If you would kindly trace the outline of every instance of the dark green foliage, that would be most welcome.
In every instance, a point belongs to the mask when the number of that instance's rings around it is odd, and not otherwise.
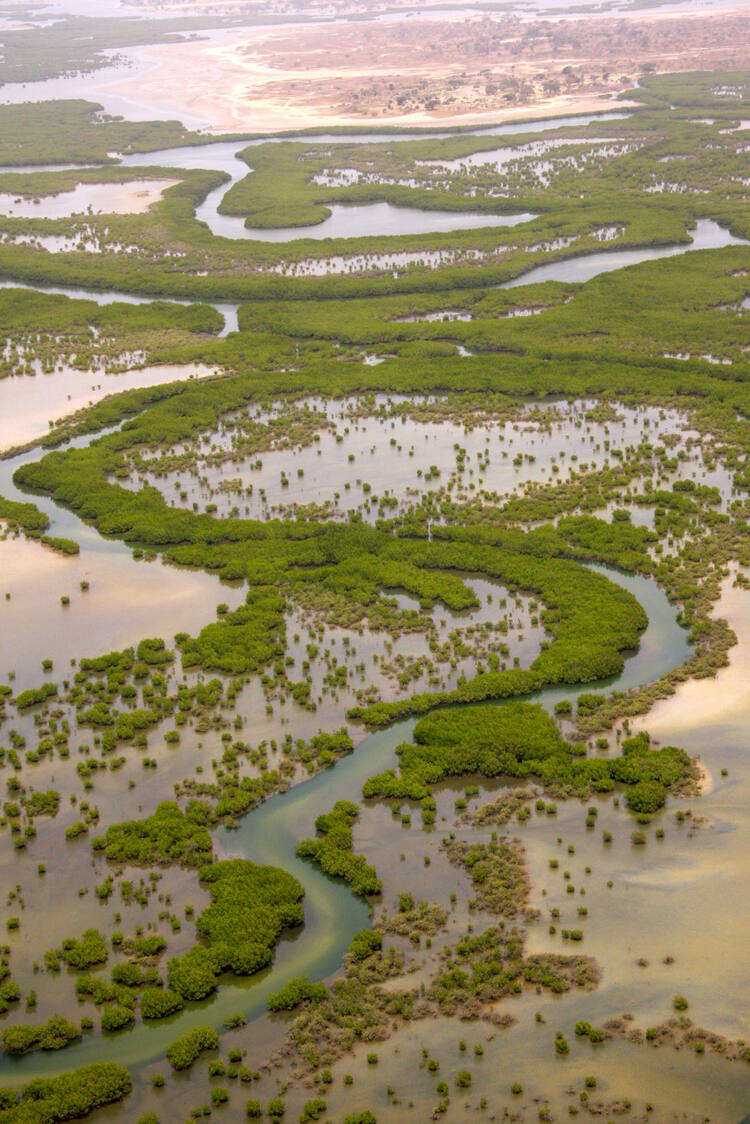
[[[193,1001],[203,999],[214,991],[217,985],[216,977],[217,973],[215,961],[210,951],[202,946],[196,946],[181,956],[173,958],[168,962],[167,975],[169,988],[185,999]]]
[[[19,1095],[17,1090],[9,1090],[3,1097],[4,1107],[0,1109],[0,1124],[51,1124],[83,1117],[98,1107],[122,1100],[131,1090],[130,1074],[125,1067],[111,1062],[98,1062],[50,1079],[39,1078],[22,1087]],[[5,1108],[8,1099],[15,1103]]]
[[[182,1009],[184,1005],[181,997],[175,992],[169,989],[156,987],[145,987],[141,994],[140,1007],[142,1018],[147,1019],[160,1019],[173,1014]]]
[[[131,1008],[123,1005],[115,1004],[104,1008],[101,1017],[101,1024],[102,1030],[112,1032],[122,1030],[134,1021],[134,1013]]]
[[[80,939],[70,938],[63,940],[60,952],[61,957],[69,967],[80,970],[84,970],[105,963],[107,958],[107,948],[105,939],[99,931],[93,928],[85,931]]]
[[[347,801],[337,801],[330,813],[318,816],[315,825],[318,838],[301,840],[297,848],[297,855],[314,860],[328,875],[342,878],[351,884],[353,892],[362,896],[380,894],[382,887],[375,871],[362,856],[353,854],[352,825],[359,813],[357,805]]]
[[[182,634],[176,638],[182,654],[183,668],[199,667],[224,671],[233,674],[256,671],[275,657],[283,655],[283,626],[284,600],[272,589],[258,589],[248,592],[246,604],[223,616],[220,621],[205,626],[194,640]]]
[[[279,868],[258,866],[244,860],[229,860],[200,868],[199,877],[209,888],[212,904],[196,918],[196,929],[206,942],[206,946],[196,946],[183,955],[169,960],[167,968],[169,987],[185,1000],[203,999],[215,989],[219,972],[230,971],[238,975],[249,975],[272,963],[275,948],[285,928],[301,924],[303,919],[302,898],[305,891],[297,880]]]
[[[623,741],[621,757],[609,759],[580,756],[580,746],[565,742],[554,721],[539,704],[512,702],[506,704],[436,712],[421,719],[414,728],[414,742],[399,746],[400,771],[391,770],[368,779],[362,790],[366,797],[425,799],[433,784],[448,776],[477,773],[489,777],[535,778],[562,795],[588,796],[593,792],[611,791],[617,781],[628,786],[628,804],[636,811],[654,811],[663,804],[667,789],[677,787],[691,776],[692,766],[686,753],[674,747],[651,750],[647,734]],[[649,807],[631,806],[631,794],[637,804]]]
[[[382,947],[382,934],[376,930],[370,929],[363,929],[356,933],[352,939],[349,948],[349,955],[356,960],[364,960],[373,953],[379,951]]]
[[[652,814],[664,806],[666,800],[667,790],[663,784],[656,780],[644,780],[636,782],[627,792],[627,806],[633,812],[644,815]]]
[[[32,503],[25,503],[8,500],[0,495],[0,519],[14,526],[19,527],[28,533],[38,535],[49,526],[49,518]]]
[[[24,1054],[34,1050],[57,1050],[67,1046],[81,1037],[81,1032],[79,1028],[61,1016],[53,1016],[46,1024],[8,1026],[2,1032],[1,1038],[3,1050],[10,1054]]]
[[[213,1028],[206,1026],[190,1029],[170,1044],[167,1050],[167,1057],[174,1070],[180,1070],[190,1068],[202,1052],[218,1048],[219,1042],[219,1036]]]
[[[274,867],[262,866],[238,859],[213,864],[200,870],[199,877],[209,888],[212,904],[196,918],[196,930],[207,942],[219,970],[229,970],[241,975],[251,974],[272,961],[274,948],[284,929],[301,924],[303,919],[302,898],[305,892],[299,882],[286,872]]]
[[[212,845],[210,834],[204,826],[197,824],[184,814],[176,803],[165,801],[159,804],[154,815],[142,820],[126,821],[109,827],[104,838],[104,852],[109,861],[136,863],[147,865],[167,865],[178,864],[196,867],[211,861]]]
[[[291,1010],[303,1003],[315,1004],[325,999],[327,995],[327,987],[321,983],[312,983],[305,977],[293,977],[281,990],[268,996],[267,1004],[270,1011],[282,1011]]]

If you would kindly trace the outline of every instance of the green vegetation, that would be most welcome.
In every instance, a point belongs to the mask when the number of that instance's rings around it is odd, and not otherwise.
[[[663,806],[668,790],[678,790],[694,777],[694,768],[685,751],[670,746],[652,750],[647,733],[623,740],[620,758],[587,757],[586,746],[566,742],[556,724],[540,704],[512,702],[499,705],[437,712],[420,719],[414,730],[414,742],[399,745],[400,768],[371,777],[362,788],[364,797],[424,799],[430,796],[431,786],[446,777],[476,773],[489,777],[500,776],[537,779],[556,795],[585,797],[592,793],[613,791],[616,781],[628,786],[628,805],[636,812],[652,812]],[[485,877],[488,869],[480,864]]]
[[[302,857],[312,859],[329,876],[342,878],[351,884],[353,893],[364,896],[380,894],[382,886],[375,870],[361,856],[353,854],[353,843],[352,826],[359,813],[357,805],[347,801],[337,801],[331,812],[317,817],[315,825],[318,838],[312,839],[303,839],[298,845],[296,853]]]
[[[21,1055],[34,1050],[59,1050],[69,1045],[81,1037],[81,1030],[62,1016],[54,1016],[44,1024],[7,1026],[0,1036],[3,1050],[9,1054]]]
[[[414,742],[399,746],[399,766],[366,781],[364,796],[392,800],[405,830],[419,801],[425,827],[437,822],[436,784],[468,775],[537,784],[546,794],[539,814],[552,815],[549,799],[614,792],[641,822],[695,782],[694,768],[682,749],[652,746],[646,735],[588,738],[666,695],[687,675],[712,674],[725,660],[732,633],[708,612],[729,567],[743,585],[750,552],[746,245],[649,262],[591,280],[502,286],[536,264],[641,245],[685,244],[696,221],[709,219],[748,237],[746,140],[722,129],[747,108],[747,92],[721,100],[701,76],[643,80],[647,108],[624,120],[554,133],[545,185],[524,155],[506,170],[446,168],[444,162],[493,151],[502,140],[472,136],[359,146],[258,145],[244,155],[253,172],[225,197],[222,209],[260,225],[321,220],[329,204],[379,200],[456,210],[529,209],[540,217],[517,228],[294,245],[214,238],[194,212],[223,174],[190,168],[147,214],[0,221],[0,273],[32,284],[78,284],[196,302],[105,305],[20,289],[0,293],[1,376],[51,372],[62,362],[91,372],[156,362],[204,362],[220,376],[119,394],[49,430],[43,456],[16,471],[15,482],[46,494],[141,557],[196,567],[242,587],[243,602],[223,590],[215,622],[70,665],[56,685],[1,692],[0,715],[18,726],[3,737],[6,839],[12,848],[33,847],[34,817],[58,812],[61,795],[28,782],[37,763],[74,772],[86,793],[121,767],[130,786],[157,782],[184,753],[190,764],[154,814],[110,826],[92,845],[117,866],[94,888],[100,902],[159,903],[159,916],[108,948],[99,932],[88,929],[44,960],[82,971],[114,959],[112,970],[67,981],[80,1000],[95,1003],[105,1032],[169,1016],[213,993],[223,971],[247,976],[271,964],[283,930],[302,921],[302,886],[282,871],[237,860],[214,863],[210,827],[227,826],[268,797],[352,750],[348,731],[279,735],[275,716],[345,701],[350,717],[374,728],[416,714]],[[330,988],[298,977],[269,997],[271,1010],[292,1011],[288,1048],[315,1072],[361,1042],[371,1049],[401,1024],[430,1014],[503,1020],[493,1006],[509,993],[594,986],[598,972],[587,957],[526,956],[522,934],[503,925],[527,905],[528,881],[520,846],[505,839],[476,842],[467,831],[529,818],[537,792],[519,788],[474,811],[479,781],[455,795],[461,833],[416,860],[454,863],[472,880],[470,905],[495,913],[490,931],[460,935],[461,914],[403,893],[396,912],[353,936],[341,978]],[[107,154],[203,141],[173,123],[135,125],[106,118],[82,102],[0,107],[7,162],[97,159],[102,167],[4,176],[0,188],[24,198],[133,177]],[[688,662],[652,685],[606,694],[648,624],[637,600],[590,562],[652,577],[673,602],[694,646]],[[370,484],[355,434],[374,418],[391,427],[390,455],[407,457],[419,423],[448,423],[456,429],[455,465],[431,465],[405,499]],[[311,451],[320,437],[341,443],[357,499],[306,503],[285,460],[278,504],[250,477],[267,453]],[[364,897],[381,892],[379,875],[353,847],[358,805],[339,800],[298,850]],[[152,868],[121,879],[123,865],[191,868],[167,878],[202,884],[212,901],[196,920],[197,943],[158,969],[165,940],[145,925],[185,930],[194,916]],[[80,1031],[57,1017],[41,1026],[5,1027],[5,1051],[58,1048]],[[34,505],[0,501],[9,538],[19,530],[72,554],[77,544],[45,535],[49,521]],[[383,635],[384,653],[372,677],[328,627]],[[82,38],[71,57],[98,66],[100,28],[76,19],[53,33]],[[170,1046],[171,1065],[184,1069],[219,1039],[199,1027]],[[552,398],[576,398],[561,454],[530,469],[564,411]],[[576,703],[557,704],[559,723],[527,699],[548,686],[587,686]],[[69,840],[99,831],[94,801],[72,792],[76,809],[64,823]],[[219,339],[220,314],[202,301],[241,300],[240,331]],[[10,941],[29,933],[20,878],[8,901]],[[266,702],[269,732],[258,746],[244,741],[243,722],[255,724],[255,689]],[[518,658],[507,633],[513,615],[531,623],[531,642]],[[392,642],[412,632],[430,655],[407,660]],[[13,28],[3,68],[19,67],[23,38]],[[476,456],[462,436],[486,425],[488,447]],[[336,188],[319,181],[354,167],[360,182]],[[421,984],[408,974],[439,932]],[[60,254],[32,243],[37,236],[73,240]],[[624,406],[635,435],[613,440]],[[5,982],[0,1007],[21,997],[15,981]],[[71,861],[89,861],[81,839],[67,848]],[[319,1096],[304,1105],[307,1120],[326,1112]],[[319,394],[336,400],[325,418],[314,401]],[[265,1106],[272,1119],[285,1114],[280,1096]],[[483,580],[502,607],[485,608]],[[564,927],[560,939],[577,942],[584,931]],[[164,168],[139,169],[145,179],[165,178]],[[485,617],[461,628],[447,617]]]
[[[445,840],[444,846],[450,861],[466,870],[472,881],[476,904],[481,908],[504,917],[513,918],[526,904],[530,891],[530,883],[526,869],[524,851],[519,844],[506,840],[494,841],[488,844],[454,840]]]
[[[60,553],[67,556],[74,556],[80,553],[80,546],[76,541],[65,538],[43,535],[40,540],[43,544]]]
[[[124,1066],[110,1062],[98,1062],[50,1079],[37,1079],[23,1086],[19,1094],[17,1090],[0,1090],[0,1124],[58,1124],[63,1121],[84,1117],[98,1107],[122,1101],[131,1090],[130,1074]]]
[[[49,518],[32,503],[24,503],[8,500],[0,496],[0,519],[13,527],[18,527],[28,534],[37,537],[41,537],[41,532],[49,526]]]
[[[57,695],[58,689],[56,684],[47,683],[38,688],[31,688],[22,692],[17,696],[15,701],[16,707],[20,710],[24,710],[36,705],[40,705]]]
[[[278,868],[257,866],[244,860],[230,860],[202,867],[198,876],[209,888],[212,904],[196,918],[196,930],[207,944],[196,946],[181,956],[173,958],[166,965],[169,988],[186,1000],[198,1000],[210,994],[217,986],[216,978],[221,972],[230,971],[238,975],[251,975],[272,962],[275,948],[285,928],[301,925],[303,918],[302,898],[305,891],[296,879]]]
[[[175,992],[167,988],[155,987],[146,987],[141,994],[140,1007],[142,1018],[152,1020],[164,1018],[177,1012],[182,1009],[184,1005],[181,997]]]
[[[86,929],[80,939],[70,938],[64,939],[58,954],[68,966],[78,970],[85,970],[104,963],[107,958],[107,947],[105,939],[97,929]]]
[[[169,1045],[167,1049],[167,1057],[174,1070],[182,1070],[190,1068],[198,1058],[202,1052],[217,1049],[219,1044],[219,1037],[216,1031],[207,1026],[193,1028],[182,1035]]]
[[[206,941],[219,970],[229,970],[241,975],[251,974],[272,961],[274,949],[284,929],[300,925],[303,919],[302,899],[304,891],[298,880],[275,867],[259,866],[243,860],[229,860],[201,868],[199,875],[202,882],[208,885],[212,904],[196,918],[196,930]]]
[[[444,1015],[462,1014],[466,1017],[475,1017],[478,1013],[477,1003],[492,1003],[506,995],[521,993],[525,984],[533,984],[560,994],[573,986],[586,989],[596,986],[598,971],[593,961],[581,956],[572,958],[545,954],[524,957],[523,936],[517,931],[494,926],[478,936],[467,936],[460,940],[453,952],[448,951],[443,957],[442,969],[433,982],[429,994]]]
[[[212,859],[213,848],[210,835],[206,828],[188,818],[176,803],[165,801],[159,805],[154,815],[143,820],[128,821],[109,827],[104,838],[99,837],[92,842],[96,850],[102,850],[109,861],[147,865],[160,864],[164,865],[177,864],[195,867],[202,866]]]
[[[312,983],[305,977],[294,977],[279,991],[268,996],[267,1004],[270,1011],[282,1011],[291,1010],[303,1003],[315,1004],[325,999],[327,994],[327,987],[321,983]]]
[[[382,948],[382,936],[378,931],[371,929],[363,929],[356,933],[352,939],[349,949],[349,955],[358,961],[364,960]]]

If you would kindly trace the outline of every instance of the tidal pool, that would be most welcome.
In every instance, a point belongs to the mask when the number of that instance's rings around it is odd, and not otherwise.
[[[538,216],[527,212],[516,214],[474,213],[463,211],[420,210],[416,208],[398,207],[386,202],[358,205],[330,205],[331,215],[320,223],[308,226],[273,229],[245,227],[243,218],[232,220],[232,216],[218,216],[212,225],[213,233],[231,237],[240,237],[238,223],[245,232],[242,236],[257,240],[275,242],[287,242],[305,239],[352,238],[433,233],[502,226],[511,227],[532,220]]]
[[[568,481],[584,464],[593,469],[618,460],[628,447],[638,445],[646,431],[652,436],[682,432],[685,423],[675,411],[617,406],[617,417],[604,424],[586,418],[591,402],[559,403],[540,413],[524,408],[510,415],[485,416],[480,412],[452,415],[449,401],[378,395],[372,401],[307,399],[298,404],[312,413],[305,440],[285,435],[283,425],[266,449],[242,453],[247,422],[267,423],[284,418],[289,408],[285,402],[225,419],[219,432],[202,434],[190,447],[182,446],[146,457],[120,485],[136,489],[144,478],[161,490],[167,502],[175,506],[214,505],[219,515],[236,509],[249,518],[302,514],[309,504],[331,517],[342,518],[355,509],[371,522],[386,512],[392,516],[431,492],[466,497],[507,496],[531,483]],[[172,452],[178,464],[184,455],[189,464],[173,469],[169,457]],[[678,473],[696,471],[690,460],[679,466]]]
[[[73,190],[52,194],[41,194],[37,196],[20,196],[11,192],[0,193],[0,215],[12,217],[42,218],[46,219],[95,214],[141,214],[161,198],[163,191],[180,181],[174,180],[142,180],[123,183],[80,183]]]

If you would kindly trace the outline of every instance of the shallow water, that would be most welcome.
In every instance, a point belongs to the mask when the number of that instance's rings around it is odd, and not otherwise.
[[[0,288],[23,289],[32,289],[36,291],[67,296],[73,299],[90,300],[99,305],[108,305],[114,303],[137,304],[151,303],[158,298],[145,297],[111,290],[86,289],[75,286],[40,284],[33,285],[13,280],[0,280]],[[204,302],[216,309],[224,317],[224,326],[217,335],[223,337],[238,329],[238,308],[237,304]],[[198,302],[175,298],[164,298],[165,303],[187,306]]]
[[[37,196],[19,196],[11,192],[0,193],[0,214],[6,216],[50,219],[88,214],[137,214],[143,212],[160,199],[163,191],[179,181],[173,180],[135,180],[127,183],[81,183],[71,190],[53,194],[41,194]]]
[[[341,517],[358,508],[366,519],[377,519],[379,506],[372,497],[388,497],[396,502],[393,512],[416,502],[422,495],[448,487],[456,470],[456,445],[466,451],[465,470],[456,481],[456,493],[492,492],[508,496],[530,482],[565,481],[580,467],[572,452],[593,467],[601,467],[611,454],[639,443],[646,423],[665,432],[678,432],[682,419],[672,410],[661,417],[659,410],[620,408],[620,419],[605,431],[601,425],[586,423],[587,429],[578,431],[586,405],[560,406],[561,416],[545,429],[529,418],[481,418],[429,420],[419,420],[396,412],[403,397],[378,395],[374,401],[382,416],[359,416],[357,399],[334,401],[307,399],[302,404],[319,413],[321,423],[315,440],[295,450],[281,447],[243,457],[229,456],[235,434],[231,418],[227,418],[222,433],[205,435],[197,445],[197,471],[176,471],[160,476],[160,456],[155,457],[147,480],[162,491],[168,503],[178,506],[214,503],[222,516],[236,506],[250,518],[266,518],[276,511],[289,513],[293,505],[326,504]],[[140,469],[137,477],[119,481],[123,487],[140,487]],[[259,419],[284,413],[283,403],[269,413],[254,412]],[[223,464],[210,463],[223,449],[227,457]],[[439,474],[430,474],[431,466],[438,466]]]
[[[70,654],[90,653],[132,642],[145,633],[169,636],[180,627],[197,627],[208,618],[221,588],[214,577],[171,569],[166,587],[163,566],[133,562],[123,544],[103,540],[74,516],[41,497],[39,506],[57,514],[51,533],[79,538],[84,548],[78,559],[61,559],[28,542],[5,541],[13,596],[3,610],[9,623],[1,635],[17,637],[12,652],[16,663],[23,659],[30,682],[38,682],[40,661],[45,655],[55,659],[55,675],[59,675]],[[313,830],[315,817],[341,797],[356,798],[366,777],[392,763],[394,747],[411,733],[412,720],[365,737],[356,751],[329,772],[325,772],[258,808],[241,822],[238,831],[216,833],[219,854],[242,854],[256,861],[279,864],[297,875],[306,887],[306,927],[291,941],[281,943],[273,970],[265,976],[224,986],[216,997],[157,1027],[139,1026],[118,1036],[118,1057],[131,1063],[144,1062],[160,1053],[182,1028],[208,1021],[219,1023],[229,1013],[241,1008],[254,1018],[264,1013],[266,994],[300,971],[317,978],[334,973],[353,932],[367,923],[367,907],[352,896],[345,885],[328,879],[293,855],[298,839]],[[611,575],[634,593],[648,613],[650,623],[637,653],[630,657],[617,684],[624,688],[651,679],[684,660],[690,648],[664,595],[647,579]],[[0,1063],[7,1075],[58,1071],[100,1056],[100,1045],[94,1037],[55,1056],[35,1056]],[[105,819],[136,813],[135,801],[145,800],[139,785],[133,796],[123,794],[121,777],[97,779],[96,798]],[[357,846],[388,869],[388,833],[371,831],[372,818],[391,817],[383,805],[365,811]],[[166,773],[159,782],[185,775],[187,762],[196,751],[188,746],[177,754],[167,752]],[[60,886],[60,911],[83,872],[74,862]],[[18,460],[0,464],[0,493],[20,498],[9,479]],[[475,583],[483,605],[478,619],[493,620],[496,610],[487,602],[488,582]],[[482,427],[468,435],[457,430],[447,436],[485,448]],[[547,705],[579,693],[555,688],[538,696]],[[51,762],[36,768],[37,784],[62,767]],[[619,426],[622,440],[635,438],[636,416]],[[89,593],[76,593],[76,581],[93,574]],[[59,589],[73,593],[69,609],[59,605]],[[234,604],[242,592],[222,589],[221,598]],[[443,459],[453,460],[453,443],[444,436]],[[67,624],[61,635],[46,625],[58,617]],[[29,903],[27,924],[32,924],[38,904]],[[65,1005],[66,990],[55,985],[53,991]],[[314,722],[330,729],[323,710]],[[570,445],[570,436],[561,425],[558,436]],[[248,698],[240,709],[248,715],[254,712]],[[46,632],[45,651],[40,651],[38,636]],[[533,657],[533,648],[526,646],[523,663]],[[88,856],[85,839],[75,853]],[[157,796],[146,793],[146,811]],[[398,828],[396,845],[403,847],[403,832]],[[413,838],[419,844],[423,833],[415,827]],[[334,409],[343,416],[346,404],[337,403]],[[10,860],[14,867],[21,861],[11,851]],[[290,650],[297,658],[302,650],[290,644]],[[402,608],[412,607],[410,600],[402,598]],[[661,424],[673,424],[664,412]],[[260,715],[252,721],[258,732]],[[44,598],[33,594],[44,587]],[[146,626],[140,610],[150,618]],[[273,733],[276,719],[268,720]]]
[[[463,211],[420,210],[415,208],[398,207],[386,202],[358,205],[330,205],[331,215],[320,223],[308,226],[271,229],[244,227],[244,219],[219,215],[210,223],[213,233],[229,237],[242,236],[256,240],[274,242],[288,242],[303,239],[323,239],[424,234],[500,226],[511,227],[532,220],[538,216],[530,213],[510,214],[474,213]]]
[[[175,366],[151,366],[114,373],[97,370],[84,371],[65,365],[53,372],[28,375],[8,376],[0,380],[0,456],[8,449],[39,440],[49,431],[50,424],[108,396],[132,389],[158,385],[178,380],[207,377],[217,372],[199,365]]]
[[[648,261],[677,255],[688,251],[721,248],[729,245],[746,244],[747,240],[732,235],[728,230],[712,220],[702,219],[697,221],[695,229],[691,234],[692,243],[686,244],[636,249],[600,251],[538,266],[497,287],[507,289],[525,285],[553,281],[583,283],[600,274]]]
[[[329,808],[336,799],[356,799],[366,778],[393,763],[395,746],[409,737],[415,721],[410,719],[364,737],[354,753],[338,763],[332,771],[325,771],[268,802],[245,817],[236,831],[219,830],[215,835],[220,852],[282,867],[297,876],[305,887],[305,927],[293,942],[281,942],[274,967],[269,973],[221,988],[217,996],[154,1028],[142,1024],[118,1034],[118,1060],[130,1064],[145,1061],[159,1053],[187,1026],[221,1022],[226,1015],[241,1008],[250,1019],[265,1011],[265,997],[294,975],[306,974],[313,978],[325,977],[337,969],[354,932],[367,925],[367,905],[353,897],[346,884],[326,878],[315,868],[296,857],[295,847],[301,837],[314,833],[314,819]],[[676,623],[674,611],[662,593],[646,579],[612,574],[612,579],[625,586],[646,606],[651,620],[640,651],[630,658],[618,682],[624,689],[682,662],[687,651],[684,633]],[[27,1079],[34,1073],[51,1073],[87,1063],[101,1054],[96,1037],[73,1045],[54,1057],[29,1056],[19,1059],[0,1059],[4,1079],[12,1074]],[[536,696],[548,707],[565,697],[574,697],[579,692],[557,688]]]
[[[600,813],[594,833],[586,831],[581,802],[560,803],[556,818],[535,817],[522,829],[533,887],[532,904],[542,909],[542,921],[529,929],[529,951],[573,951],[546,930],[547,910],[561,908],[561,924],[571,924],[580,898],[564,895],[560,873],[549,872],[549,857],[561,854],[557,836],[576,850],[565,862],[589,909],[582,951],[597,958],[606,973],[597,991],[554,998],[527,993],[502,1005],[518,1019],[516,1027],[488,1039],[487,1027],[444,1020],[415,1024],[379,1047],[382,1076],[376,1081],[359,1052],[337,1064],[329,1111],[349,1111],[339,1075],[356,1072],[356,1092],[385,1119],[400,1120],[412,1098],[417,1114],[431,1112],[435,1083],[414,1063],[415,1053],[426,1042],[450,1075],[457,1036],[484,1042],[484,1059],[471,1059],[473,1104],[483,1094],[496,1106],[503,1105],[511,1078],[524,1084],[523,1104],[536,1095],[562,1111],[569,1100],[566,1090],[594,1071],[601,1099],[628,1096],[638,1108],[646,1098],[655,1106],[650,1119],[669,1121],[689,1103],[688,1121],[707,1115],[718,1124],[736,1124],[750,1090],[746,1068],[719,1059],[612,1042],[597,1051],[574,1040],[572,1025],[577,1017],[597,1023],[632,1009],[639,1027],[669,1017],[673,993],[685,993],[695,1020],[729,1035],[747,1034],[743,913],[727,905],[750,892],[741,858],[750,843],[743,744],[747,718],[744,705],[723,717],[722,699],[737,693],[716,683],[686,687],[717,692],[717,719],[702,722],[698,711],[673,730],[674,719],[685,716],[678,700],[661,704],[643,724],[663,741],[674,741],[699,754],[715,775],[727,764],[730,775],[709,796],[690,804],[714,824],[696,829],[673,823],[676,800],[656,823],[665,825],[666,839],[633,848],[628,817],[609,797],[595,801]],[[255,1022],[244,1033],[259,1060],[281,1028],[263,1016],[266,996],[293,975],[328,976],[337,971],[351,934],[368,923],[368,909],[340,885],[294,856],[295,845],[336,798],[357,798],[364,779],[394,762],[394,748],[414,727],[411,721],[365,737],[349,758],[250,813],[235,831],[217,831],[218,853],[277,864],[295,873],[306,887],[306,927],[279,945],[275,966],[267,975],[223,986],[216,998],[156,1027],[138,1026],[117,1036],[117,1057],[140,1070],[187,1026],[220,1021],[241,1009]],[[43,498],[39,502],[58,514],[52,532],[83,539],[81,562],[102,555],[89,594],[76,593],[79,560],[59,559],[31,543],[5,541],[14,596],[2,612],[13,624],[2,636],[47,633],[43,651],[37,639],[28,645],[30,682],[39,682],[39,658],[54,655],[56,678],[71,654],[133,642],[145,633],[166,635],[187,618],[203,624],[215,602],[242,596],[204,575],[164,569],[158,564],[133,563],[122,544],[107,542]],[[462,909],[470,892],[464,877],[446,865],[439,852],[440,824],[452,821],[452,802],[465,781],[438,787],[438,830],[425,833],[417,822],[404,829],[382,803],[364,807],[355,845],[385,876],[387,906],[399,890],[418,885],[422,894],[441,901],[454,889]],[[634,593],[649,615],[649,627],[618,681],[602,686],[623,688],[653,679],[686,659],[690,648],[664,595],[649,580],[611,575]],[[87,880],[88,845],[85,839],[50,859],[51,892],[45,902],[30,893],[24,924],[44,943],[42,915],[66,918],[78,884]],[[600,423],[586,422],[583,431],[552,421],[551,432],[515,431],[508,435],[541,458],[527,469],[540,473],[559,440],[591,459],[604,435]],[[94,795],[104,822],[149,811],[158,795],[140,782],[132,793],[123,789],[123,777],[138,779],[137,760],[118,775],[98,776]],[[101,1056],[101,1041],[93,1037],[60,1053],[0,1062],[5,1081],[65,1070]],[[612,450],[648,431],[652,440],[679,428],[679,419],[667,412],[619,409],[623,420],[606,423]],[[159,792],[220,747],[210,739],[202,751],[189,739],[177,753],[160,750]],[[426,441],[425,459],[453,462],[453,441],[484,454],[488,434],[480,425],[468,432],[444,424],[439,457]],[[250,717],[254,737],[273,735],[291,712],[281,707],[270,719],[261,717],[262,698],[244,695],[239,711]],[[169,872],[161,889],[201,906],[202,896],[189,872]],[[182,1107],[178,1094],[207,1097],[206,1077],[198,1066],[195,1076],[166,1090],[164,1104]],[[44,996],[69,1010],[71,980],[44,980]],[[87,897],[78,908],[79,921],[108,928],[108,913]],[[39,828],[39,846],[45,849],[76,813],[73,809]],[[6,884],[29,880],[23,861],[10,850],[2,864]],[[392,432],[386,423],[374,434],[357,432],[349,419],[352,439],[361,443],[363,456]],[[550,1042],[555,1029],[563,1029],[572,1045],[569,1058],[556,1064]],[[282,466],[298,464],[290,451],[268,454],[268,489]],[[35,766],[36,785],[56,784],[62,765]],[[59,617],[69,626],[71,647],[54,648],[58,635],[48,625]],[[330,729],[338,709],[329,702],[313,722]],[[580,691],[548,690],[538,697],[548,706]],[[418,449],[423,426],[396,422],[396,435],[404,428]],[[156,904],[127,917],[126,927],[155,916]],[[170,955],[182,950],[190,940],[187,930],[170,941]],[[390,1104],[384,1092],[386,1079],[402,1097],[403,1107]],[[74,597],[69,610],[60,607],[58,591],[70,587]],[[310,1095],[301,1087],[288,1096],[292,1110]],[[680,475],[694,475],[701,467],[694,459],[680,464]],[[126,1120],[133,1107],[108,1109],[107,1118]],[[347,416],[347,403],[333,405],[338,427]],[[517,469],[497,463],[512,489]],[[142,619],[135,575],[145,580]],[[604,827],[615,836],[609,848],[600,843]],[[15,956],[24,959],[17,936],[9,934]],[[727,942],[738,954],[715,959]],[[325,469],[337,446],[316,461]],[[498,790],[495,782],[482,782],[482,794]],[[139,1091],[139,1100],[153,1108],[149,1091]],[[668,969],[660,961],[669,953],[677,959]],[[423,854],[433,855],[430,870],[422,868]],[[634,967],[638,956],[647,956],[648,968]],[[348,436],[339,461],[348,465]],[[13,494],[7,481],[0,480],[0,493]],[[482,619],[493,619],[492,605],[483,608]],[[305,639],[289,649],[298,658]],[[378,472],[390,459],[375,457]]]

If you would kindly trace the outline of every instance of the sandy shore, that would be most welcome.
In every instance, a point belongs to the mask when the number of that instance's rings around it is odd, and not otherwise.
[[[698,761],[697,766],[700,774],[699,783],[700,794],[705,797],[712,792],[714,787],[714,780],[711,772],[702,761]]]
[[[672,696],[656,703],[648,714],[633,725],[645,729],[662,741],[665,735],[673,737],[681,731],[727,723],[750,712],[750,592],[733,586],[731,579],[727,579],[713,613],[715,618],[725,619],[738,637],[738,642],[729,652],[730,663],[712,678],[688,681],[680,685]],[[706,793],[714,785],[710,774],[702,764],[700,769],[704,775],[702,791]]]
[[[343,126],[465,126],[613,109],[612,96],[632,86],[647,62],[656,70],[731,69],[750,63],[750,23],[746,10],[729,8],[704,12],[641,12],[638,19],[600,16],[538,23],[530,46],[520,35],[528,21],[426,16],[389,24],[367,22],[244,28],[213,41],[186,42],[145,48],[137,54],[145,69],[137,77],[108,86],[109,91],[142,108],[150,106],[159,114],[202,119],[209,131],[268,131]]]

